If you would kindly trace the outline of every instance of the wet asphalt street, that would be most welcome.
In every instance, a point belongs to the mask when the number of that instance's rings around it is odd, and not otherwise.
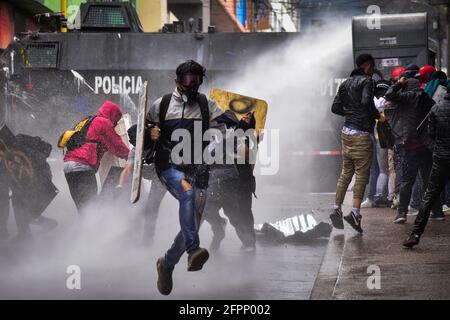
[[[141,240],[142,221],[138,208],[131,209],[114,206],[92,209],[91,216],[82,225],[78,218],[73,204],[67,197],[68,191],[61,176],[56,175],[55,180],[61,192],[44,214],[59,221],[59,227],[46,234],[34,226],[35,238],[32,243],[3,243],[0,247],[0,299],[167,299],[156,290],[156,260],[169,246],[178,229],[176,202],[168,194],[162,203],[155,241],[152,245],[142,245]],[[240,251],[240,243],[232,227],[228,225],[226,237],[219,252],[213,253],[201,272],[186,272],[186,257],[182,258],[174,273],[174,290],[168,299],[308,299],[324,256],[328,241],[324,239],[298,245],[286,244],[263,245],[258,243],[256,254],[250,255]],[[331,207],[333,196],[328,194],[295,194],[273,186],[258,189],[258,198],[254,203],[255,223],[270,222],[315,210],[317,221],[327,221],[327,213],[316,209]],[[69,276],[66,269],[72,265],[80,266],[81,274],[81,290],[67,290],[66,283]],[[202,245],[208,249],[211,239],[210,227],[204,224],[200,233]],[[10,229],[14,234],[14,220],[10,219]]]

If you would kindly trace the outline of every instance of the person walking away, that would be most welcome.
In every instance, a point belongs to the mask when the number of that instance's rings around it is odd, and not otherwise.
[[[375,63],[374,58],[368,54],[362,54],[356,58],[357,68],[351,73],[350,78],[344,81],[340,86],[337,94],[332,105],[332,112],[345,117],[345,122],[341,133],[343,162],[341,174],[337,184],[336,196],[334,210],[330,217],[334,227],[340,229],[344,229],[343,220],[342,205],[349,185],[354,174],[356,174],[356,181],[353,190],[353,203],[351,212],[344,218],[357,232],[362,233],[360,208],[365,189],[368,182],[373,150],[373,144],[370,138],[370,134],[373,130],[376,118],[384,122],[384,117],[379,113],[374,104],[374,98],[375,82],[371,77],[374,71]]]

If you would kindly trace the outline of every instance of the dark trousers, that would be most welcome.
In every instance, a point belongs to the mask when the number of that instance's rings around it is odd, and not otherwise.
[[[393,157],[396,176],[395,193],[399,195],[402,175],[402,152],[400,147],[396,146],[394,148],[394,157]],[[413,208],[419,208],[422,197],[423,191],[422,187],[424,183],[425,183],[421,177],[420,172],[419,172],[412,188],[412,194],[410,204]]]
[[[431,171],[432,163],[432,153],[426,148],[411,149],[405,149],[401,150],[401,175],[399,193],[398,213],[407,213],[411,199],[413,186],[417,178],[419,171],[422,178],[423,185],[422,190],[425,190],[428,179]],[[436,201],[433,208],[434,213],[442,210],[440,201]]]
[[[424,185],[426,185],[426,181],[423,181],[423,179],[420,173],[420,171],[413,186],[412,193],[412,197],[411,199],[410,206],[416,209],[418,209],[420,206],[422,199],[422,194],[423,196],[425,190],[423,188]]]
[[[221,228],[223,224],[223,220],[218,211],[223,208],[224,213],[229,219],[243,245],[248,246],[254,246],[256,241],[254,227],[254,218],[252,210],[252,197],[253,190],[251,185],[244,178],[239,176],[235,169],[228,169],[224,170],[212,170],[210,180],[213,180],[208,189],[208,198],[205,209],[204,216],[204,220],[210,223],[213,233],[222,232]]]
[[[69,187],[70,193],[75,204],[77,208],[79,214],[83,214],[88,204],[92,201],[96,199],[98,190],[97,183],[94,171],[80,171],[78,172],[65,173],[65,177]]]
[[[1,232],[0,237],[1,239],[2,234],[6,234],[9,215],[9,209],[10,205],[9,204],[10,200],[9,195],[9,187],[4,184],[0,182],[0,234]]]
[[[394,146],[393,151],[393,155],[394,167],[396,178],[395,190],[395,194],[399,194],[400,190],[401,180],[401,165],[402,161],[401,152],[400,148],[398,146]]]
[[[450,178],[450,159],[439,158],[437,157],[433,157],[432,170],[429,179],[424,197],[417,217],[415,221],[413,232],[420,235],[423,233],[430,215],[430,212],[435,203],[439,201],[441,194]]]
[[[13,193],[12,198],[12,206],[19,235],[20,234],[27,234],[31,232],[29,225],[31,220],[32,220],[28,210],[24,204],[24,202],[27,199],[22,195]],[[10,199],[9,195],[10,191],[8,186],[0,182],[0,233],[7,233],[7,225],[9,216],[10,204],[9,205]]]

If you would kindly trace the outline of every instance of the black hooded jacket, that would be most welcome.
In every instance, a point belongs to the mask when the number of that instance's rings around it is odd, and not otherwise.
[[[332,105],[332,113],[346,117],[345,118],[345,126],[367,132],[372,132],[375,124],[375,119],[379,119],[379,113],[374,104],[374,97],[375,81],[369,76],[363,73],[361,69],[355,69],[351,74],[349,78],[342,83],[339,88],[336,96]]]
[[[443,158],[450,159],[450,94],[447,94],[443,102],[432,107],[430,114],[428,126],[428,130],[430,137],[435,141],[434,148],[434,155],[438,157]]]

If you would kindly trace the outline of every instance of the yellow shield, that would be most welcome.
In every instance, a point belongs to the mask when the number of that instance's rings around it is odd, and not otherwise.
[[[210,98],[215,101],[221,109],[225,110],[232,110],[236,115],[239,120],[248,113],[250,112],[254,113],[254,115],[256,122],[256,131],[258,132],[265,127],[268,105],[266,101],[260,99],[254,98],[231,92],[216,88],[212,88],[210,92]]]

